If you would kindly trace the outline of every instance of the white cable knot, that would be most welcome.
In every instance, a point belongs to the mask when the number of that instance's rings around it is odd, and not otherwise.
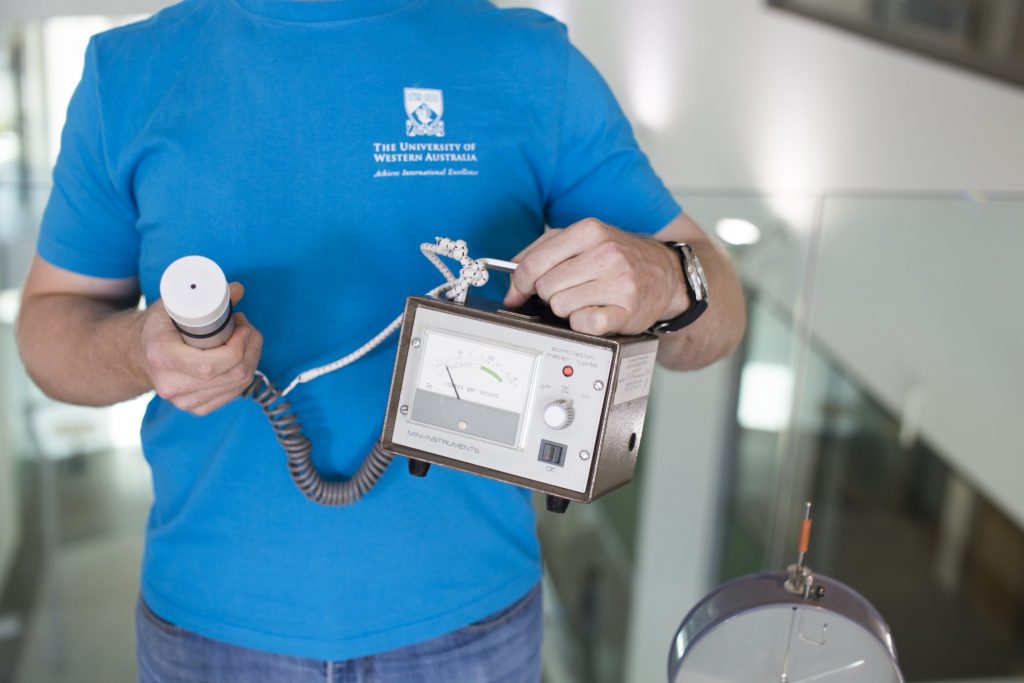
[[[453,240],[443,237],[435,237],[438,252],[449,257],[460,261],[466,257],[468,252],[468,248],[467,243],[463,240]]]
[[[489,272],[484,265],[477,260],[473,260],[461,267],[460,274],[460,279],[468,283],[469,285],[479,287],[487,283],[489,279]]]

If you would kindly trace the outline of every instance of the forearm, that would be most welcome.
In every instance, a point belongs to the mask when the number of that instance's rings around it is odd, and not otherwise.
[[[44,393],[56,399],[70,403],[95,406],[108,405],[137,396],[151,389],[141,367],[139,340],[143,313],[133,308],[125,308],[109,301],[62,293],[27,295],[20,312],[17,334],[20,353],[28,373]]]
[[[659,363],[668,368],[678,370],[692,370],[704,367],[729,354],[738,346],[746,327],[746,309],[741,285],[728,256],[708,239],[689,241],[700,260],[708,280],[709,306],[697,321],[677,332],[661,335],[658,358]],[[683,306],[689,305],[689,301],[684,301]]]

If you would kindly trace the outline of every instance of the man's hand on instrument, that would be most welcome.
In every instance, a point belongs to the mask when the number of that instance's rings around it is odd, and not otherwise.
[[[220,347],[202,350],[191,347],[183,342],[180,334],[163,307],[162,301],[157,301],[145,311],[142,317],[136,366],[141,375],[157,394],[179,408],[198,416],[206,415],[238,397],[251,381],[261,356],[262,336],[248,321],[242,313],[234,313],[235,330],[229,340]],[[235,305],[243,297],[244,289],[241,284],[234,282],[230,284],[232,301]]]
[[[657,240],[628,233],[594,219],[585,219],[566,228],[549,230],[513,259],[519,264],[513,275],[503,304],[510,308],[520,307],[534,293],[546,301],[556,315],[568,319],[573,330],[594,335],[639,333],[648,329],[653,323],[680,315],[690,305],[678,256]]]

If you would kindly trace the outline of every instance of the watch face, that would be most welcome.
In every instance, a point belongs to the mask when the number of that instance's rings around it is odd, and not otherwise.
[[[708,305],[707,301],[708,297],[706,282],[703,269],[692,248],[685,243],[667,242],[665,244],[677,252],[682,268],[688,294],[692,301],[692,305],[680,315],[673,319],[660,321],[654,324],[648,331],[658,333],[669,333],[679,330],[696,321],[704,312]]]
[[[835,612],[811,606],[774,605],[749,611],[730,618],[697,637],[688,648],[675,677],[675,683],[902,683],[902,678],[890,654],[878,639],[858,624]]]
[[[707,280],[701,262],[690,245],[681,244],[680,247],[684,255],[684,261],[686,265],[686,275],[689,281],[690,287],[696,300],[706,300],[707,296]]]
[[[694,260],[700,284],[700,290],[703,294],[703,298],[707,299],[707,280],[701,263],[695,254]]]

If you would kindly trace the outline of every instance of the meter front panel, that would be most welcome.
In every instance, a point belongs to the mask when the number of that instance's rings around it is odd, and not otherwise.
[[[587,490],[613,359],[612,349],[428,308],[417,309],[408,347],[392,439],[394,443],[523,478],[583,493]]]

